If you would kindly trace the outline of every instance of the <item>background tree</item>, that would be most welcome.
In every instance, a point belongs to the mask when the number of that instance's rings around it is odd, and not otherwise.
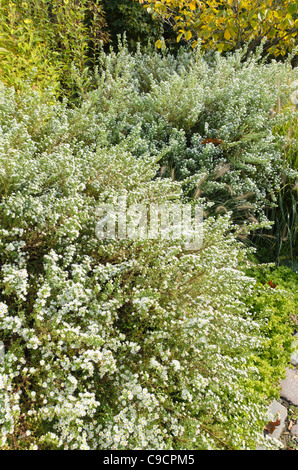
[[[112,44],[116,49],[118,46],[118,36],[125,34],[128,45],[131,49],[135,49],[137,43],[141,43],[145,45],[152,40],[153,44],[160,36],[164,34],[163,22],[162,19],[153,19],[151,15],[137,2],[130,0],[101,0],[101,5],[105,13],[106,25],[106,29],[110,37],[110,41],[108,45]]]

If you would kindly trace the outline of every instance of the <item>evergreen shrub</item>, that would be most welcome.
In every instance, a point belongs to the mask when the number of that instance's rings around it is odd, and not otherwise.
[[[129,139],[131,145],[135,142],[134,150],[139,156],[147,153],[160,155],[160,166],[163,177],[172,177],[183,182],[184,195],[191,199],[200,195],[214,202],[213,212],[232,212],[234,220],[241,224],[246,221],[270,227],[271,220],[267,210],[277,205],[279,191],[286,185],[294,186],[298,171],[289,152],[288,116],[295,120],[298,116],[295,107],[288,99],[294,91],[291,87],[297,77],[297,69],[291,68],[290,59],[283,64],[274,60],[267,64],[260,60],[262,47],[246,61],[242,61],[245,49],[223,58],[219,53],[202,55],[199,49],[195,51],[181,49],[176,57],[167,51],[156,52],[149,54],[129,52],[124,44],[118,52],[100,53],[98,60],[98,67],[93,79],[94,90],[89,94],[96,122],[104,122],[109,130],[107,137],[111,145]],[[291,132],[291,150],[297,145],[297,135]],[[87,94],[85,88],[83,94],[85,99]]]
[[[264,317],[272,315],[262,307],[254,309],[248,299],[255,294],[255,279],[243,271],[248,264],[248,252],[236,238],[230,213],[204,219],[203,247],[196,251],[185,251],[183,239],[171,240],[100,240],[95,233],[98,206],[123,194],[132,202],[145,204],[184,200],[182,182],[158,176],[160,153],[175,147],[175,134],[185,139],[185,134],[168,121],[169,110],[153,125],[160,108],[156,103],[163,81],[148,75],[151,92],[141,93],[138,88],[147,85],[138,80],[141,57],[132,57],[122,51],[119,56],[104,56],[107,70],[96,90],[90,91],[78,106],[58,101],[49,91],[41,95],[30,88],[19,96],[12,88],[2,88],[0,105],[0,337],[5,346],[5,361],[0,366],[0,449],[252,449],[258,444],[270,448],[278,448],[278,443],[264,438],[262,430],[267,418],[268,403],[276,393],[277,376],[270,382],[272,357],[265,354],[270,338],[270,328],[264,328]],[[144,58],[143,67],[152,60],[158,62],[157,77],[173,75],[171,86],[175,87],[185,72],[177,72],[177,62],[170,58]],[[276,356],[286,363],[283,351],[289,337],[282,337],[276,346]],[[179,121],[193,126],[198,119],[188,119],[182,114]],[[152,123],[152,137],[145,138],[146,125]],[[265,376],[267,389],[260,390],[259,383]],[[197,202],[208,208],[208,203],[198,197]],[[285,312],[282,317],[284,322],[290,321]],[[146,118],[139,121],[141,111]]]

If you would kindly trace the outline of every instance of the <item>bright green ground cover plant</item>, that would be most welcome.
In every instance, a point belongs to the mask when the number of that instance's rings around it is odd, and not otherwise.
[[[298,330],[298,274],[291,269],[285,266],[277,267],[266,264],[253,267],[246,272],[257,281],[254,290],[254,294],[247,299],[250,310],[254,312],[253,318],[258,318],[268,339],[267,345],[261,355],[252,359],[256,362],[261,373],[262,379],[259,384],[259,388],[263,392],[273,383],[277,383],[276,392],[276,398],[279,399],[280,391],[278,384],[278,377],[283,376],[283,369],[288,356],[291,352],[293,339],[290,333]],[[290,316],[292,325],[288,322]]]
[[[41,96],[31,89],[21,95],[5,88],[1,92],[0,113],[0,337],[5,345],[5,363],[1,364],[0,397],[0,441],[3,449],[253,449],[257,444],[278,449],[278,443],[264,439],[262,431],[267,419],[267,405],[275,394],[279,372],[271,382],[272,362],[278,355],[280,368],[287,359],[288,326],[278,342],[274,356],[266,354],[271,335],[264,318],[270,323],[278,313],[261,305],[254,309],[243,298],[255,295],[255,279],[244,272],[247,261],[246,249],[236,238],[230,214],[204,220],[204,237],[202,247],[196,252],[185,252],[183,240],[128,240],[102,241],[95,236],[96,210],[101,203],[114,200],[119,194],[126,194],[130,202],[147,203],[181,200],[183,190],[181,182],[158,177],[160,152],[135,130],[125,139],[122,133],[133,116],[125,113],[126,102],[135,103],[147,97],[135,95],[135,82],[131,82],[131,57],[120,55],[129,72],[103,76],[106,85],[86,94],[80,106],[69,107],[49,93]],[[119,142],[112,142],[111,123],[116,130],[116,109],[127,118],[119,123]],[[265,380],[267,390],[259,389],[260,380]],[[282,318],[286,325],[290,320],[284,311]],[[159,70],[168,75],[167,66]],[[160,61],[156,56],[147,60]]]

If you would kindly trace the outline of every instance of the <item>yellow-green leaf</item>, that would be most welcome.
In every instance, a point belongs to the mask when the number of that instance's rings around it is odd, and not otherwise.
[[[194,0],[192,0],[190,4],[189,3],[189,7],[191,10],[195,10],[196,8],[196,1]]]
[[[188,40],[190,40],[192,36],[192,32],[189,30],[188,30],[185,35],[185,39]]]
[[[239,38],[243,37],[244,41],[266,35],[268,39],[285,37],[281,42],[285,51],[292,48],[292,39],[297,37],[296,28],[298,24],[297,14],[298,10],[297,0],[286,0],[282,3],[275,0],[236,0],[210,0],[206,1],[192,0],[135,0],[144,5],[152,7],[152,13],[156,13],[157,17],[166,20],[172,20],[177,36],[177,43],[183,38],[190,42],[199,37],[202,41],[204,51],[208,45],[213,46],[219,50],[223,51],[239,47]],[[157,41],[157,47],[161,48],[165,47],[164,42]],[[285,31],[290,34],[285,35]]]

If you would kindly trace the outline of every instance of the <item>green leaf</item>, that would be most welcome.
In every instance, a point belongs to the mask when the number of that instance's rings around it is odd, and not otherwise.
[[[288,12],[292,15],[296,13],[297,11],[298,13],[298,5],[295,3],[290,3],[287,8]]]
[[[188,30],[185,35],[185,39],[188,40],[190,40],[192,36],[192,32],[189,30]]]

